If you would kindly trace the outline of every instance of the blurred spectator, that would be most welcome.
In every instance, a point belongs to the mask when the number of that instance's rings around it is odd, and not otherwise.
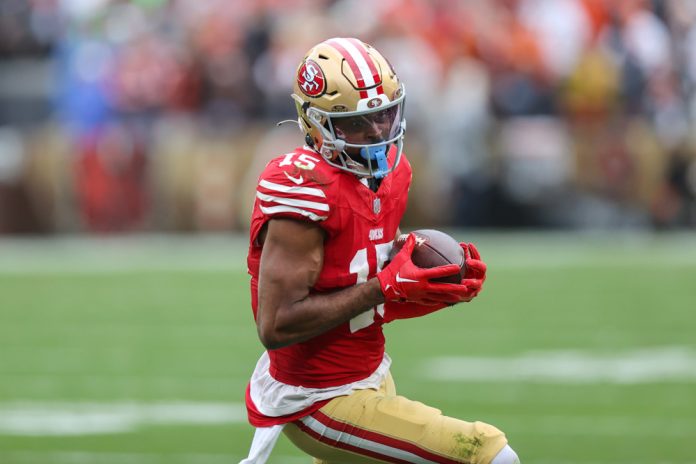
[[[145,179],[145,156],[140,142],[128,128],[119,124],[109,124],[81,140],[79,146],[80,152],[76,159],[76,191],[84,223],[88,231],[101,233],[108,232],[130,231],[139,227],[144,217],[146,202],[144,179]]]
[[[6,127],[0,127],[0,233],[14,233],[31,231],[35,220],[28,206],[28,198],[20,180],[24,169],[24,161],[25,145],[18,130]]]

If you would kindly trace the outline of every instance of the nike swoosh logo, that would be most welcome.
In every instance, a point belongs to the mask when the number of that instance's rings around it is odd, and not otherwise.
[[[396,278],[396,282],[400,282],[398,283],[405,282],[418,282],[418,280],[414,280],[400,277],[399,273],[397,273]]]
[[[294,183],[298,185],[303,183],[304,180],[302,176],[294,177],[290,176],[287,172],[283,171],[286,177]]]

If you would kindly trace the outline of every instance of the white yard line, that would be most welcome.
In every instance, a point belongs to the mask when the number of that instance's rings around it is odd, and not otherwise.
[[[31,402],[0,403],[0,434],[11,435],[50,436],[107,434],[133,432],[144,426],[185,424],[202,425],[229,424],[246,422],[246,412],[244,406],[239,403],[181,402],[151,403],[125,402],[102,403],[90,402]]]
[[[231,456],[220,454],[186,453],[176,454],[169,454],[114,452],[67,451],[15,451],[4,453],[0,451],[0,460],[5,460],[14,464],[43,463],[60,464],[164,464],[229,464],[235,462]]]
[[[659,348],[600,354],[583,351],[542,351],[507,357],[447,356],[427,360],[421,368],[426,377],[434,380],[456,382],[489,381],[505,381],[543,383],[591,384],[595,383],[634,384],[660,382],[696,382],[696,350],[684,347],[663,347]]]
[[[194,403],[190,402],[146,403],[125,402],[120,403],[50,402],[16,402],[0,404],[0,435],[31,436],[81,436],[107,434],[132,433],[143,427],[163,425],[217,425],[246,424],[246,414],[242,403]],[[696,427],[696,418],[673,418],[665,416],[641,415],[580,416],[574,415],[555,416],[551,415],[520,416],[516,415],[502,415],[500,420],[509,426],[516,423],[522,434],[551,437],[649,437],[693,438]]]
[[[99,452],[87,451],[24,451],[0,452],[0,462],[10,462],[14,464],[111,464],[233,464],[241,458],[223,454],[197,453],[163,454],[147,453]],[[309,462],[307,457],[297,456],[272,455],[268,464],[305,464]],[[612,460],[611,464],[696,464],[696,460],[674,461],[634,460]],[[607,464],[606,461],[586,460],[576,460],[536,459],[534,464]]]
[[[82,450],[68,451],[51,450],[43,451],[22,451],[0,452],[0,462],[16,464],[145,464],[236,464],[242,457],[225,454],[203,453],[169,453],[165,454],[151,453],[91,451]],[[269,464],[305,464],[309,462],[307,457],[299,456],[272,455]]]

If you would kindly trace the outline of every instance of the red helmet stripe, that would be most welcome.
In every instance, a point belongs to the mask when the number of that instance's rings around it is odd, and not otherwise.
[[[353,38],[349,38],[348,40],[360,53],[367,64],[371,73],[372,73],[374,83],[379,83],[381,81],[378,69],[373,60],[367,52],[365,47],[363,43],[357,39]],[[381,84],[377,89],[378,93],[382,94],[384,93]]]
[[[348,64],[352,71],[356,79],[358,86],[362,89],[373,86],[379,81],[375,79],[375,75],[370,68],[374,68],[374,64],[361,47],[357,47],[347,39],[335,38],[325,42],[334,48],[341,54]],[[360,98],[367,98],[368,94],[366,90],[360,90]]]

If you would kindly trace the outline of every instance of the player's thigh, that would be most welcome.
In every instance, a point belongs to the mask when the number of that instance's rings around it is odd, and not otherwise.
[[[285,433],[298,447],[314,457],[330,463],[350,463],[367,464],[386,462],[426,462],[488,464],[507,442],[504,434],[493,426],[480,422],[468,422],[442,415],[439,410],[395,394],[390,378],[379,391],[371,390],[358,391],[349,396],[336,398],[314,414],[286,427]]]

